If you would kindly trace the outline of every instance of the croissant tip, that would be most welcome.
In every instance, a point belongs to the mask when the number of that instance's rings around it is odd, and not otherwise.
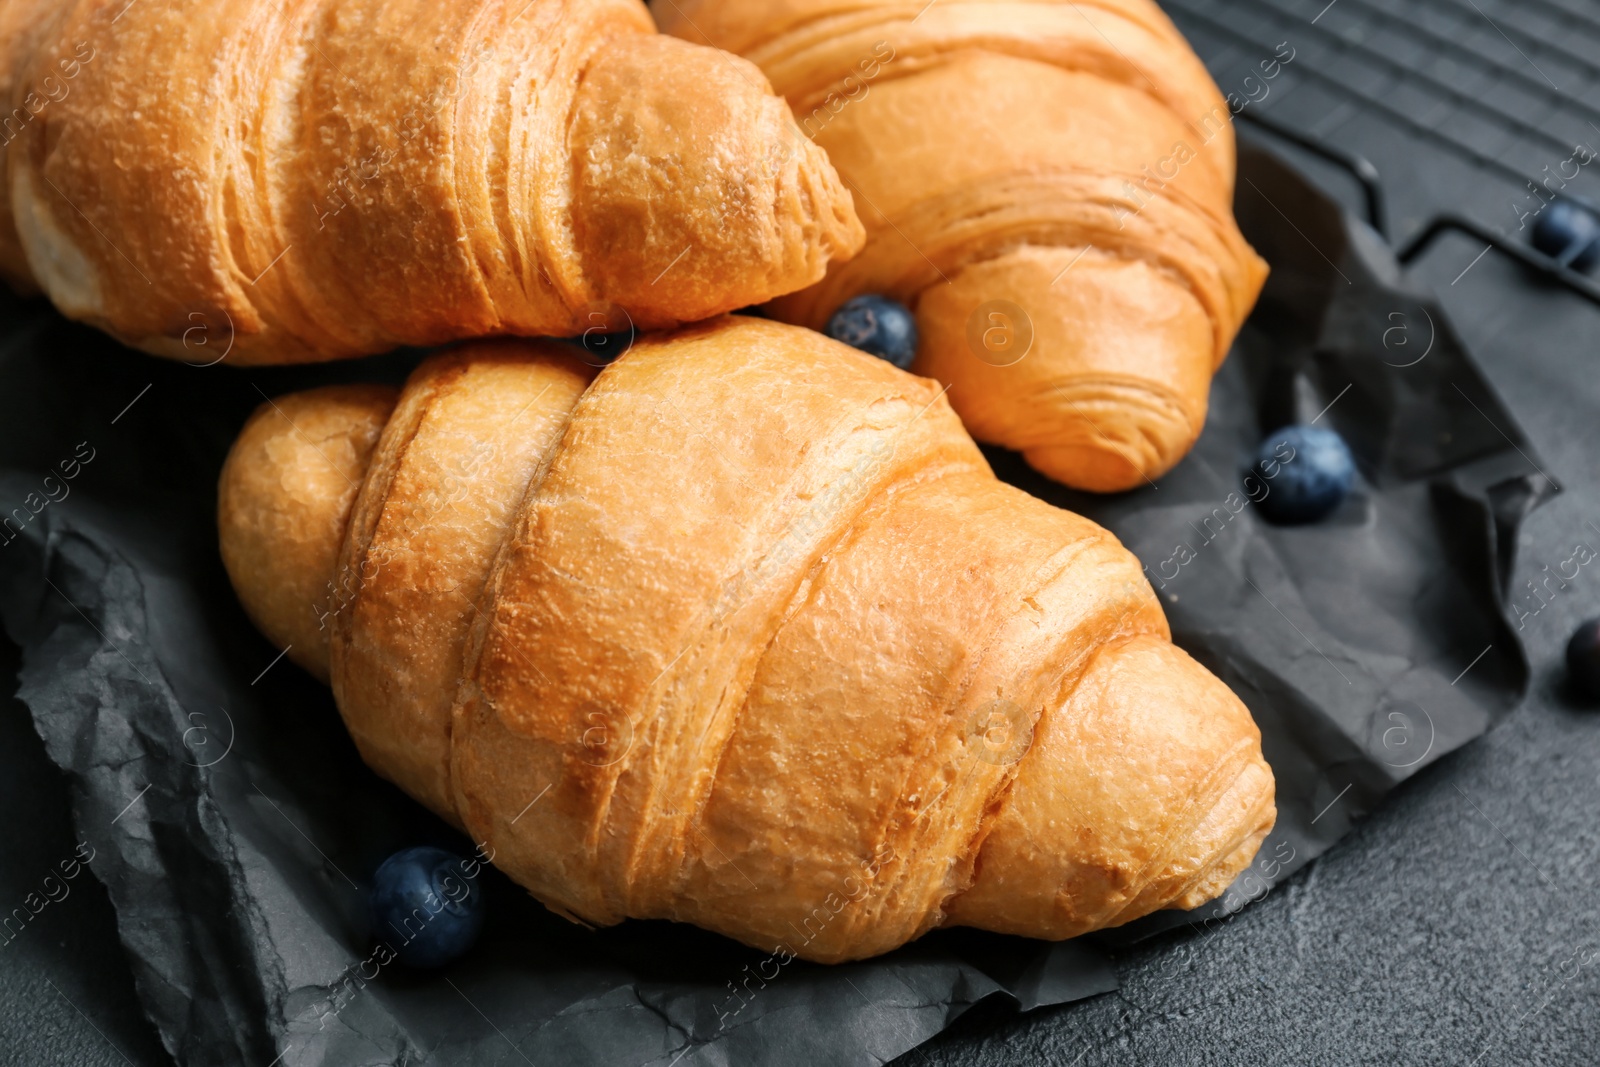
[[[335,561],[367,459],[399,395],[392,387],[373,385],[336,385],[267,400],[250,416],[225,461],[218,485],[219,546],[224,565],[248,615],[273,643],[283,646],[288,657],[323,681],[329,679],[328,617],[341,606],[340,592],[334,588]]]

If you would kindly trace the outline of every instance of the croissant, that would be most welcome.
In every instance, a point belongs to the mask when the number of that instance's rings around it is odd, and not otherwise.
[[[194,362],[283,363],[337,358],[496,333],[547,335],[678,325],[763,300],[820,279],[830,257],[852,254],[864,238],[848,197],[821,150],[798,139],[788,110],[746,60],[658,35],[639,0],[0,0],[0,184],[0,273],[20,288],[41,288],[66,315],[96,324],[144,351]]]
[[[950,385],[950,401],[976,438],[1018,450],[1040,472],[1074,487],[1099,491],[1130,489],[1169,470],[1187,453],[1203,427],[1210,381],[1265,281],[1266,267],[1244,240],[1231,215],[1235,160],[1230,107],[1170,21],[1151,0],[657,0],[654,10],[665,32],[746,55],[790,102],[807,136],[826,148],[867,224],[867,250],[813,286],[770,305],[778,318],[822,329],[841,302],[864,292],[886,293],[913,306],[921,340],[914,370]]]
[[[366,762],[470,834],[499,867],[554,910],[599,925],[634,917],[688,921],[765,949],[825,962],[873,956],[945,924],[1057,939],[1217,896],[1250,861],[1275,820],[1273,781],[1251,716],[1229,689],[1177,647],[1137,561],[1104,529],[998,481],[934,384],[800,328],[749,318],[726,318],[643,340],[595,377],[552,342],[484,342],[424,361],[402,390],[348,385],[289,395],[262,406],[243,429],[220,475],[221,554],[245,608],[267,636],[325,679]]]

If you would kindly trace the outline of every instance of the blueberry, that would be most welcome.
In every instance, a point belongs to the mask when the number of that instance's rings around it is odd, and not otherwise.
[[[483,893],[475,878],[466,873],[478,869],[448,851],[424,845],[399,850],[383,862],[376,871],[369,901],[374,940],[386,942],[404,965],[421,968],[438,967],[461,956],[473,946],[484,921]]]
[[[1256,500],[1266,518],[1278,523],[1299,524],[1316,522],[1335,510],[1349,493],[1355,471],[1352,455],[1338,432],[1309,425],[1290,425],[1266,436],[1258,447],[1252,474],[1265,483],[1265,493]]]
[[[903,304],[880,295],[864,294],[851,299],[839,308],[829,320],[825,332],[829,337],[879,357],[902,369],[909,368],[915,356],[918,340],[914,317]]]
[[[603,367],[614,361],[630,349],[636,337],[636,333],[631,327],[623,330],[608,332],[595,328],[567,340],[581,349],[583,354],[579,358],[585,363],[594,367]]]
[[[1566,648],[1566,659],[1569,676],[1576,689],[1588,699],[1600,700],[1600,617],[1582,623],[1573,634]]]
[[[603,367],[619,358],[629,350],[636,339],[637,331],[634,320],[624,307],[606,300],[595,300],[587,304],[577,313],[577,321],[585,326],[582,333],[563,339],[583,350],[579,358],[591,367]]]
[[[1588,271],[1600,260],[1600,216],[1584,204],[1568,198],[1557,198],[1540,211],[1530,238],[1535,248],[1574,270]]]

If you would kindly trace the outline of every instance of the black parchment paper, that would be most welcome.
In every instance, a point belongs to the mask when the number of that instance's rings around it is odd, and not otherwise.
[[[552,916],[494,871],[483,875],[491,917],[479,948],[442,973],[416,974],[370,963],[362,887],[379,861],[398,846],[432,841],[470,853],[471,846],[364,768],[342,729],[328,693],[255,634],[235,602],[215,551],[214,482],[232,436],[262,396],[353,377],[400,380],[417,358],[409,353],[345,366],[244,372],[147,360],[35,303],[0,297],[0,388],[9,403],[0,434],[0,505],[18,515],[0,543],[0,601],[8,634],[25,650],[20,692],[52,757],[70,777],[79,836],[97,850],[92,868],[108,887],[142,1000],[168,1048],[185,1064],[870,1064],[911,1049],[984,997],[1007,998],[1026,1010],[1111,990],[1115,979],[1099,950],[949,930],[876,960],[831,969],[770,958],[692,928],[641,922],[592,933]],[[1236,689],[1257,717],[1279,785],[1280,826],[1234,891],[1201,913],[1159,915],[1099,939],[1118,941],[1231,910],[1326,849],[1398,782],[1480,733],[1520,698],[1528,676],[1502,588],[1520,519],[1556,488],[1429,298],[1405,289],[1384,246],[1270,156],[1248,149],[1242,158],[1240,224],[1275,268],[1267,293],[1214,386],[1208,428],[1194,454],[1158,484],[1109,500],[1072,493],[1035,476],[1012,455],[990,453],[1000,476],[1111,526],[1158,580],[1177,639]],[[1360,490],[1332,520],[1313,528],[1271,528],[1245,504],[1239,475],[1259,434],[1287,421],[1317,417],[1346,434],[1362,465]],[[200,364],[226,337],[194,336]]]

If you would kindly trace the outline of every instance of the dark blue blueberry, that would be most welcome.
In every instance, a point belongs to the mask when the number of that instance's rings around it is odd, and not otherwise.
[[[1591,700],[1600,700],[1600,617],[1585,622],[1579,626],[1570,639],[1566,649],[1567,669],[1573,685],[1582,695]]]
[[[591,366],[602,367],[614,361],[630,349],[636,337],[635,331],[630,327],[619,331],[607,332],[599,328],[593,328],[580,335],[569,340],[583,350],[582,360]]]
[[[1299,524],[1316,522],[1334,511],[1346,497],[1352,484],[1355,472],[1352,455],[1341,436],[1335,431],[1309,425],[1292,425],[1278,430],[1264,438],[1257,450],[1252,474],[1263,482],[1265,487],[1257,486],[1252,498],[1268,519],[1282,524]]]
[[[637,331],[631,315],[621,306],[605,300],[595,300],[586,305],[578,314],[577,319],[585,327],[581,333],[564,339],[581,349],[580,358],[590,366],[603,367],[619,358],[629,350],[636,339]]]
[[[1588,271],[1600,260],[1600,216],[1584,204],[1565,198],[1557,198],[1539,212],[1530,239],[1535,248],[1574,270]]]
[[[881,358],[902,369],[909,368],[915,356],[918,340],[914,317],[904,305],[881,295],[865,294],[851,299],[837,310],[827,324],[825,332],[829,337]]]
[[[369,901],[374,940],[388,943],[403,964],[420,968],[438,967],[461,956],[472,947],[484,923],[483,893],[475,877],[468,877],[467,871],[477,874],[478,867],[443,849],[420,845],[398,851],[385,860],[376,871]]]

